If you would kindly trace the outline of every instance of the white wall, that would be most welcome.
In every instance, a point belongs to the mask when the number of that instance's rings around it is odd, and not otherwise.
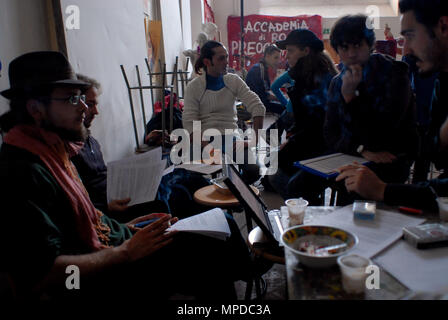
[[[203,0],[190,0],[190,6],[191,24],[192,40],[191,44],[185,43],[186,47],[186,49],[197,49],[192,47],[197,39],[198,34],[202,31],[202,24],[204,21],[203,4]]]
[[[383,3],[380,7],[380,13],[382,16],[380,19],[380,28],[375,31],[377,39],[381,40],[385,39],[384,32],[384,27],[387,22],[390,27],[393,34],[398,38],[400,31],[400,22],[399,17],[395,16],[395,12],[391,7],[396,6],[399,0],[390,0],[390,6],[386,0],[377,1],[369,0],[364,3],[360,10],[358,7],[352,7],[352,12],[357,13],[359,12],[364,13],[366,5],[370,3]],[[222,36],[222,42],[228,47],[227,34],[227,17],[231,15],[240,16],[240,0],[227,0],[225,1],[215,1],[215,18],[220,32]],[[257,14],[276,15],[293,16],[303,14],[309,14],[309,12],[299,12],[295,11],[290,7],[281,8],[279,7],[274,10],[271,8],[264,8],[263,5],[272,5],[279,4],[279,1],[261,0],[246,0],[244,4],[244,15]],[[337,19],[337,17],[327,17],[323,16],[322,23],[324,28],[331,28]],[[297,1],[293,1],[285,0],[284,3],[297,4]],[[328,35],[324,35],[324,38],[328,38]],[[329,4],[335,1],[328,1]],[[319,1],[320,3],[324,1]]]
[[[165,56],[165,62],[167,66],[167,71],[172,72],[175,62],[176,56],[181,57],[184,49],[184,45],[183,41],[181,21],[180,11],[179,0],[161,0],[160,2],[162,19],[163,41]],[[168,77],[169,81],[172,78]]]
[[[81,20],[80,30],[66,30],[66,35],[69,58],[76,71],[95,78],[100,81],[103,86],[103,93],[100,99],[99,114],[92,126],[92,134],[100,141],[106,162],[120,159],[133,153],[136,146],[127,88],[121,72],[120,65],[123,64],[129,79],[131,86],[137,86],[136,65],[139,67],[143,85],[148,85],[147,69],[144,60],[147,54],[144,25],[143,4],[142,0],[60,0],[64,12],[67,5],[79,5]],[[133,94],[134,107],[136,112],[138,129],[138,137],[141,144],[143,138],[144,128],[142,119],[139,92],[135,90]],[[148,120],[152,112],[150,95],[147,90],[145,96],[146,116]]]
[[[22,54],[32,51],[50,50],[50,43],[48,39],[46,22],[47,18],[45,8],[45,0],[0,0],[0,59],[2,63],[2,68],[0,80],[0,91],[4,90],[9,88],[8,69],[9,63],[15,58]],[[9,101],[0,96],[0,115],[9,110]]]

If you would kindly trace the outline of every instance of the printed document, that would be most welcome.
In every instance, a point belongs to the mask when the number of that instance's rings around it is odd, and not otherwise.
[[[341,153],[334,153],[336,154],[327,155],[307,160],[299,161],[298,164],[306,170],[307,168],[316,173],[322,173],[323,176],[328,176],[337,175],[336,170],[341,167],[345,165],[353,164],[353,162],[357,162],[361,164],[364,164],[368,162],[367,160],[361,157],[357,157]]]
[[[180,220],[168,229],[168,231],[175,230],[196,233],[201,234],[215,238],[219,239],[224,240],[231,235],[231,232],[223,211],[219,207],[205,212]]]
[[[152,201],[156,198],[157,191],[166,167],[166,160],[161,159],[162,155],[161,148],[156,149],[121,160],[108,163],[107,178],[107,197],[108,201],[127,198],[131,198],[129,205],[133,205]]]

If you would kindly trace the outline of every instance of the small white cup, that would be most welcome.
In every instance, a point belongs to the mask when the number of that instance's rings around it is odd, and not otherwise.
[[[439,210],[439,216],[441,221],[448,221],[448,197],[438,197],[437,199]]]
[[[289,216],[290,226],[299,225],[303,224],[305,213],[306,208],[308,205],[308,201],[307,201],[302,198],[297,198],[299,199],[289,199],[285,201],[285,203],[288,208],[288,212]]]
[[[341,256],[336,260],[339,266],[341,271],[343,288],[347,293],[352,293],[359,294],[364,292],[366,285],[365,283],[368,275],[369,274],[365,272],[367,267],[372,264],[370,259],[354,254],[347,255]]]

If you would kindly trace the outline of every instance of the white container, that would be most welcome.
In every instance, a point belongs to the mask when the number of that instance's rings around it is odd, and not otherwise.
[[[289,220],[290,226],[300,225],[303,224],[305,213],[306,208],[308,205],[308,201],[307,201],[302,198],[297,198],[299,199],[289,199],[285,201],[285,203],[288,208]]]
[[[336,260],[339,266],[341,271],[343,288],[347,293],[353,293],[358,294],[363,293],[367,285],[365,284],[368,273],[366,273],[366,268],[372,264],[371,260],[367,258],[354,254],[350,254],[348,255],[341,256]]]
[[[439,210],[439,216],[441,221],[448,221],[448,197],[438,197],[437,199]]]

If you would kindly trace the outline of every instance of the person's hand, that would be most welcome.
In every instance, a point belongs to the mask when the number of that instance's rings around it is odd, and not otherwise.
[[[348,103],[354,99],[356,95],[356,91],[358,86],[362,79],[362,73],[363,69],[361,65],[352,65],[348,67],[342,78],[342,82],[341,92],[346,103]]]
[[[364,198],[373,200],[378,201],[384,201],[384,192],[386,187],[386,183],[379,179],[374,172],[365,166],[355,163],[353,164],[344,166],[339,168],[337,171],[341,173],[337,176],[336,181],[340,181],[345,180],[345,186],[349,192],[355,192]]]
[[[172,237],[177,231],[166,232],[166,229],[176,222],[177,222],[177,218],[171,218],[171,215],[163,214],[161,218],[139,230],[134,234],[132,238],[124,242],[119,248],[126,254],[128,262],[133,262],[149,255],[172,242],[173,241]],[[144,218],[149,218],[154,215],[149,215]]]
[[[125,211],[129,208],[127,204],[131,201],[131,198],[127,198],[123,199],[111,200],[108,204],[108,210],[114,212],[121,212]]]
[[[146,144],[151,145],[159,146],[162,145],[162,130],[153,130],[146,136],[145,141]],[[165,130],[165,144],[171,144],[170,137],[169,133]]]
[[[396,156],[388,152],[382,151],[384,152],[375,152],[367,151],[367,150],[361,153],[362,157],[369,161],[371,161],[375,163],[390,163],[394,162],[397,158]]]
[[[151,214],[150,214],[138,217],[126,223],[126,225],[130,230],[135,232],[141,229],[141,228],[134,227],[136,226],[134,225],[144,221],[156,218],[162,218],[169,215],[170,214],[164,213],[153,213]],[[178,218],[173,218],[173,223],[178,221]]]

